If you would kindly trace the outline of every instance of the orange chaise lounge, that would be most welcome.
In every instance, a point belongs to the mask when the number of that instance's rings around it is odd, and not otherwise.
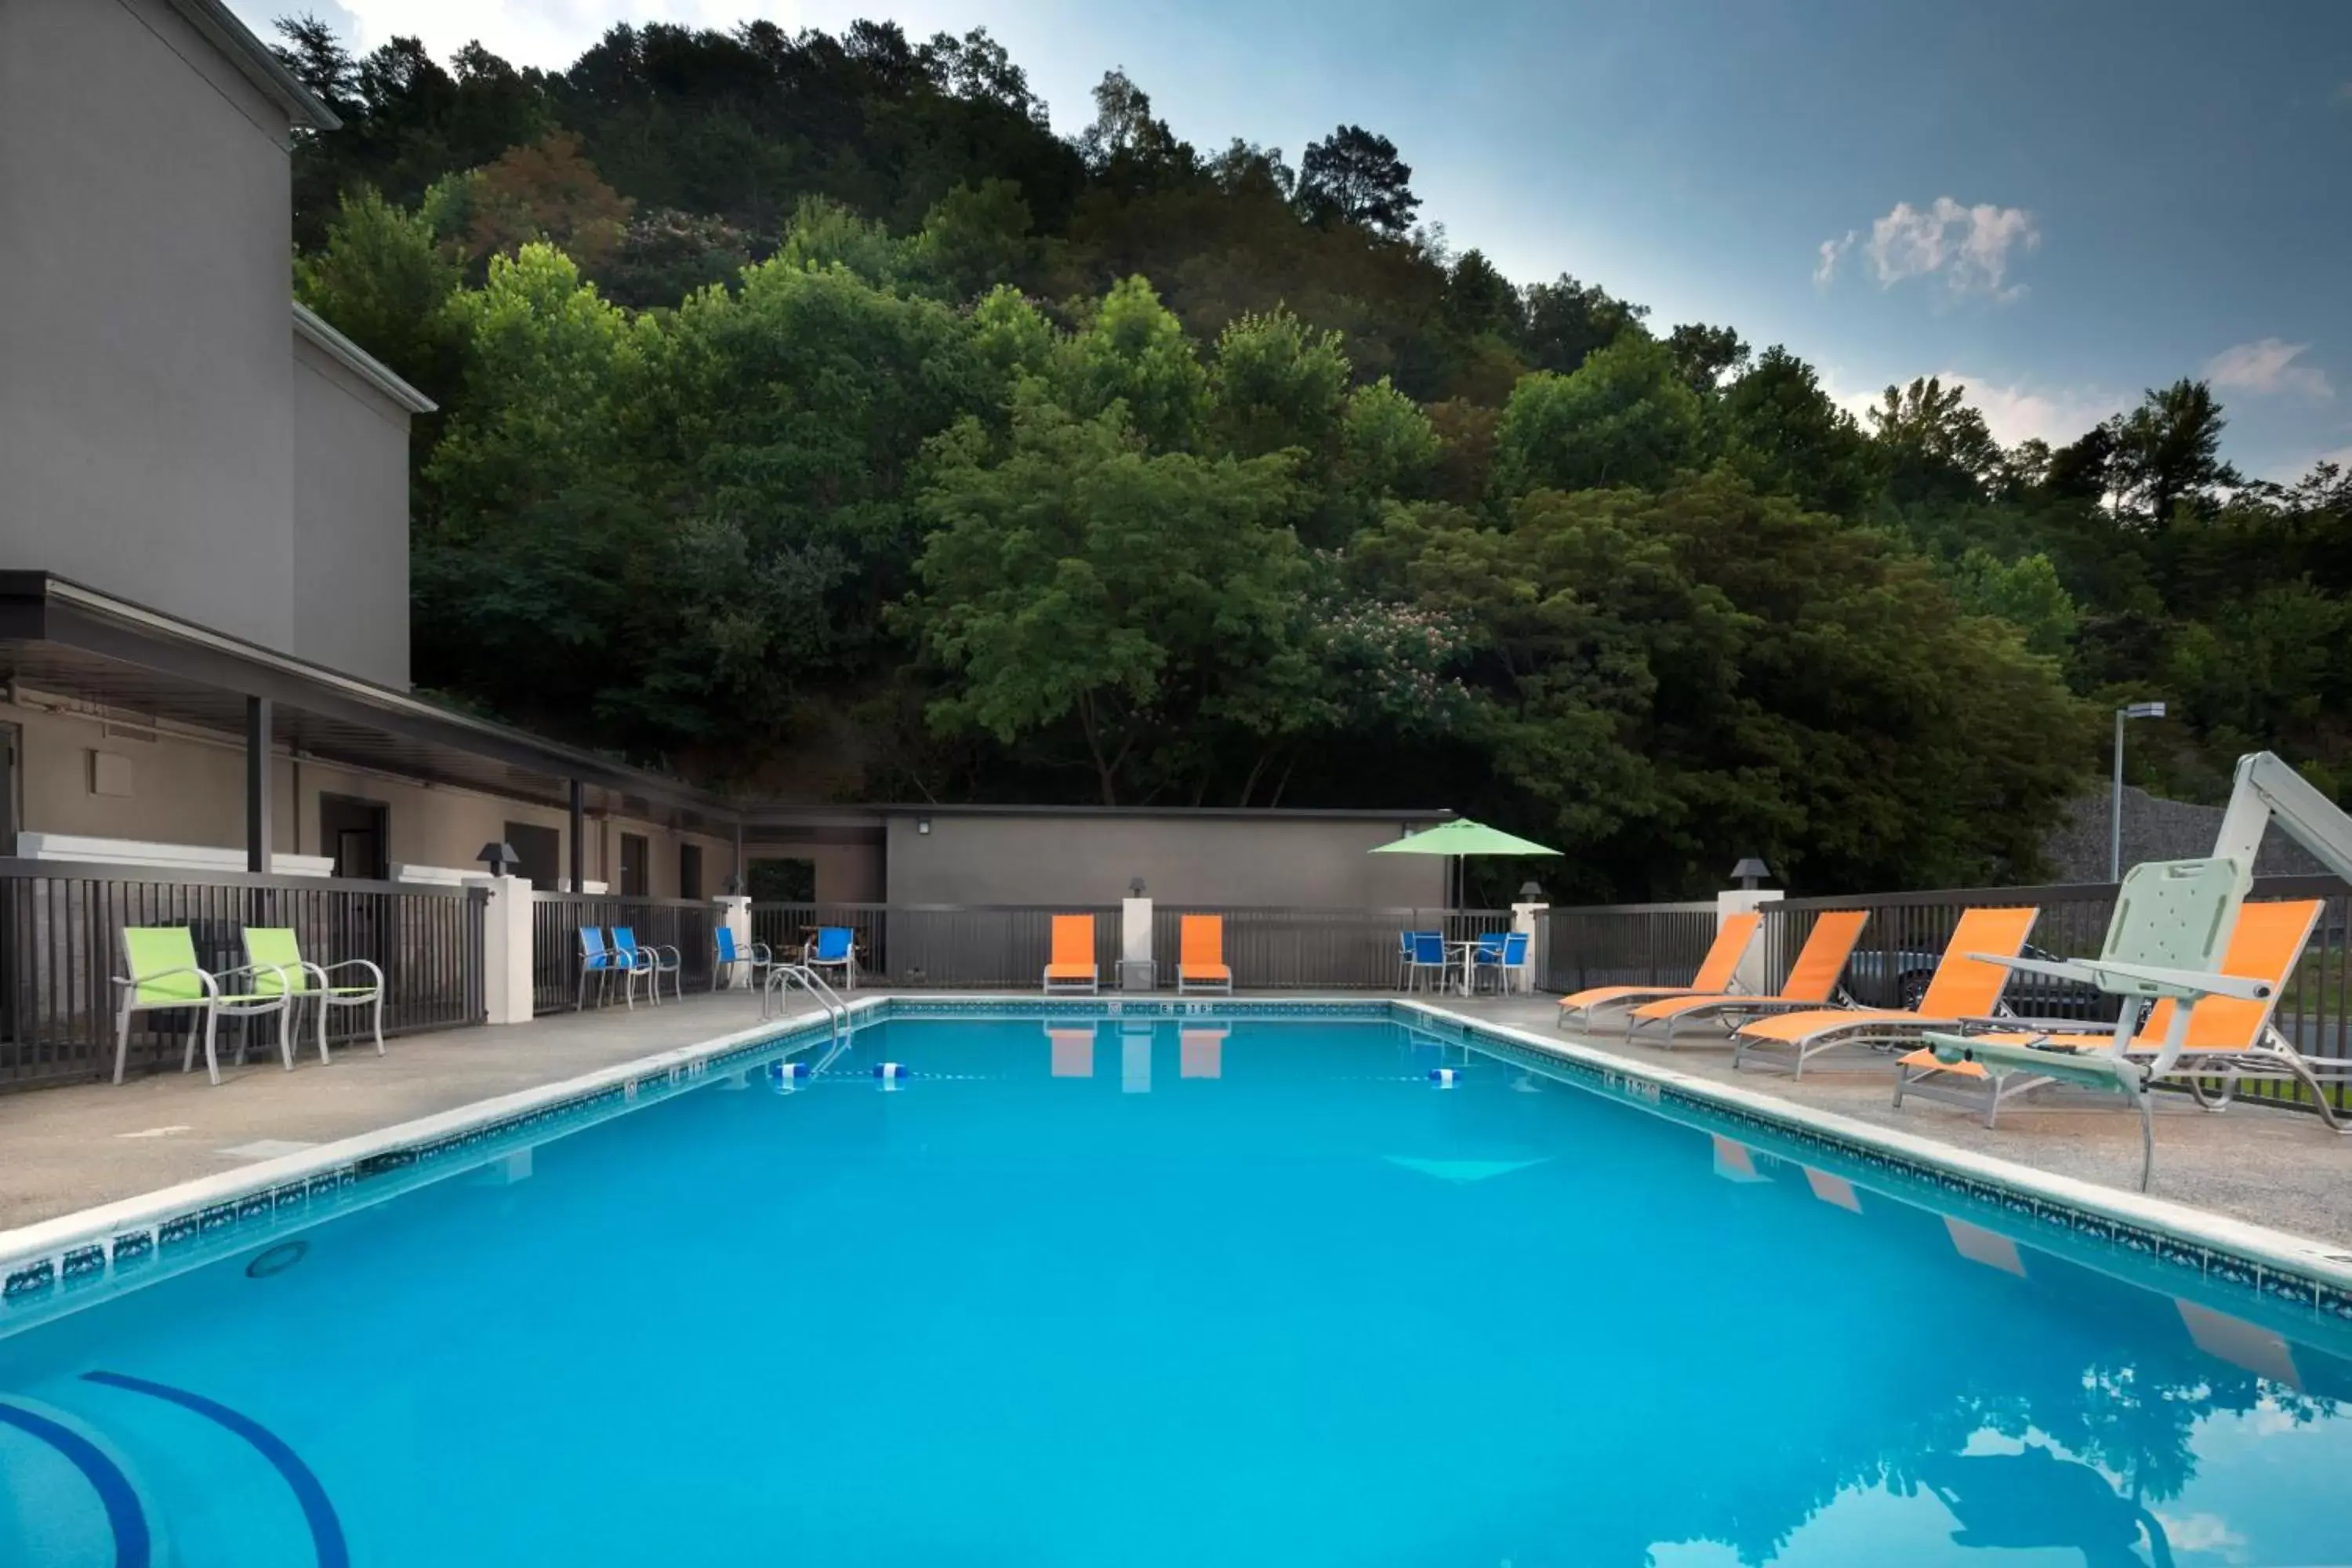
[[[1222,916],[1189,913],[1181,917],[1177,992],[1220,992],[1230,994],[1233,988],[1233,973],[1223,960]]]
[[[1556,1021],[1562,1029],[1573,1024],[1590,1029],[1601,1009],[1629,1008],[1655,1000],[1688,995],[1728,994],[1737,970],[1760,927],[1761,916],[1753,912],[1740,912],[1724,918],[1710,946],[1688,985],[1616,984],[1588,988],[1562,997]]]
[[[2202,1102],[2217,1109],[2240,1079],[2294,1079],[2308,1085],[2317,1103],[2326,1103],[2316,1079],[2290,1045],[2265,1043],[2279,996],[2292,978],[2323,907],[2319,900],[2242,904],[2219,972],[2234,977],[2267,981],[2271,994],[2263,1001],[2211,995],[2194,1005],[2180,1053],[2169,1075],[2186,1078]],[[1900,1058],[1894,1102],[1899,1108],[1908,1095],[1942,1100],[1983,1110],[1986,1125],[1994,1125],[2001,1103],[2054,1080],[2021,1071],[1998,1079],[1976,1061],[1942,1062],[1927,1047]],[[2041,1031],[1984,1030],[1980,1037],[1995,1042],[2081,1051],[2113,1050],[2117,1043],[2115,1030],[2077,1027]],[[2157,1001],[2133,1033],[2126,1055],[2155,1057],[2172,1025],[2176,1001],[2164,997]],[[2200,1079],[2222,1077],[2225,1086],[2218,1098],[2199,1089]]]
[[[1096,960],[1095,920],[1092,915],[1054,915],[1052,921],[1051,958],[1044,971],[1043,988],[1046,994],[1098,994],[1098,969]]]
[[[1680,1026],[1703,1020],[1730,1030],[1756,1017],[1777,1013],[1821,1008],[1830,1002],[1868,918],[1866,911],[1833,910],[1820,914],[1776,995],[1735,994],[1674,996],[1633,1007],[1628,1021],[1628,1039],[1639,1037],[1644,1029],[1663,1029],[1662,1043],[1672,1048]],[[1721,1043],[1727,1034],[1711,1037]]]
[[[1970,908],[1961,915],[1916,1009],[1823,1009],[1781,1014],[1751,1021],[1734,1033],[1736,1068],[1755,1058],[1778,1066],[1783,1058],[1793,1073],[1801,1076],[1806,1062],[1823,1052],[1846,1047],[1914,1041],[1927,1029],[1949,1030],[1990,1015],[1999,1003],[2011,971],[1976,954],[2017,956],[2040,910],[2032,907]]]

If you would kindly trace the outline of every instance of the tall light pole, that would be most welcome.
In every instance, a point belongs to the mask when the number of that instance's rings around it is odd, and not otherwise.
[[[2163,701],[2143,701],[2116,708],[2110,825],[2111,833],[2110,880],[2120,881],[2121,877],[2125,731],[2127,721],[2165,718],[2167,707]]]

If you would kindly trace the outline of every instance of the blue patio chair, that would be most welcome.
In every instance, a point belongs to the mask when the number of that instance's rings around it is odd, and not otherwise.
[[[672,979],[674,995],[682,1001],[682,954],[677,947],[656,943],[638,943],[631,927],[614,927],[611,932],[614,951],[628,962],[634,972],[642,972],[647,976],[652,1001],[658,1005],[660,977],[667,973]]]
[[[1434,972],[1436,987],[1443,990],[1452,965],[1443,933],[1438,931],[1417,931],[1410,933],[1410,952],[1406,966],[1408,988],[1417,988],[1422,977]]]
[[[624,977],[625,999],[633,1011],[635,987],[640,973],[651,979],[651,971],[637,954],[625,954],[607,945],[603,927],[583,926],[579,928],[581,960],[579,991],[575,1002],[575,1012],[584,1007],[585,995],[592,974],[596,978],[600,1005],[604,1005],[611,978],[616,973]]]
[[[1479,936],[1473,958],[1473,989],[1480,978],[1492,974],[1497,993],[1507,989],[1513,984],[1513,977],[1523,971],[1527,959],[1528,937],[1525,932],[1513,931],[1508,933],[1489,933]]]
[[[837,968],[842,972],[843,990],[856,989],[857,968],[854,932],[851,928],[835,926],[819,927],[815,942],[803,962],[812,968]]]
[[[721,922],[714,927],[715,961],[712,974],[712,990],[717,991],[722,980],[739,963],[748,965],[754,988],[761,985],[765,973],[775,963],[772,952],[766,944],[754,941],[739,949],[732,928]]]
[[[1400,964],[1397,988],[1401,990],[1405,988],[1413,953],[1413,940],[1415,933],[1402,929],[1399,932],[1400,946],[1399,952]]]

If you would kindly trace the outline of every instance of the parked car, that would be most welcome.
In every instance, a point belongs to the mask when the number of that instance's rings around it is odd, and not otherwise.
[[[1854,951],[1843,973],[1842,989],[1857,1004],[1866,1006],[1915,1010],[1918,1005],[1943,955],[1936,952],[1875,950],[1865,947]],[[2021,971],[2012,973],[2002,996],[2003,1012],[2019,1017],[2110,1021],[2115,1015],[2114,1000],[2089,984]],[[2058,963],[2063,956],[2027,943],[2021,956]]]

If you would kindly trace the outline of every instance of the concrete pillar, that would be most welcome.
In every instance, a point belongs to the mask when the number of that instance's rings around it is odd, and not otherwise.
[[[1544,969],[1546,954],[1544,951],[1549,934],[1547,925],[1537,917],[1549,906],[1542,902],[1521,902],[1511,905],[1511,931],[1527,934],[1527,963],[1522,971],[1511,979],[1517,989],[1531,993],[1535,989],[1536,978]]]
[[[746,895],[730,895],[714,900],[719,909],[719,923],[732,933],[735,950],[740,955],[725,980],[729,990],[750,985],[749,952],[751,937],[751,925],[750,912],[751,899]]]
[[[584,801],[584,786],[581,780],[570,780],[568,830],[569,879],[568,889],[576,895],[585,891]]]
[[[260,874],[270,872],[273,848],[272,831],[272,705],[268,699],[248,696],[247,703],[245,772],[247,871]]]
[[[1151,978],[1143,984],[1133,988],[1149,989],[1156,984],[1156,973],[1150,967],[1152,963],[1153,903],[1149,897],[1135,896],[1123,899],[1121,912],[1121,972],[1118,984],[1121,989],[1130,988],[1127,977],[1129,965],[1144,965],[1141,973]]]
[[[532,883],[527,879],[503,876],[486,879],[490,893],[485,915],[484,967],[488,1023],[494,1025],[530,1023],[534,1014],[532,905]]]
[[[1769,994],[1776,989],[1779,977],[1767,973],[1767,945],[1760,931],[1735,971],[1733,988],[1734,993],[1755,995]],[[1735,889],[1720,890],[1716,899],[1718,927],[1729,914],[1752,911],[1785,897],[1782,889]]]

